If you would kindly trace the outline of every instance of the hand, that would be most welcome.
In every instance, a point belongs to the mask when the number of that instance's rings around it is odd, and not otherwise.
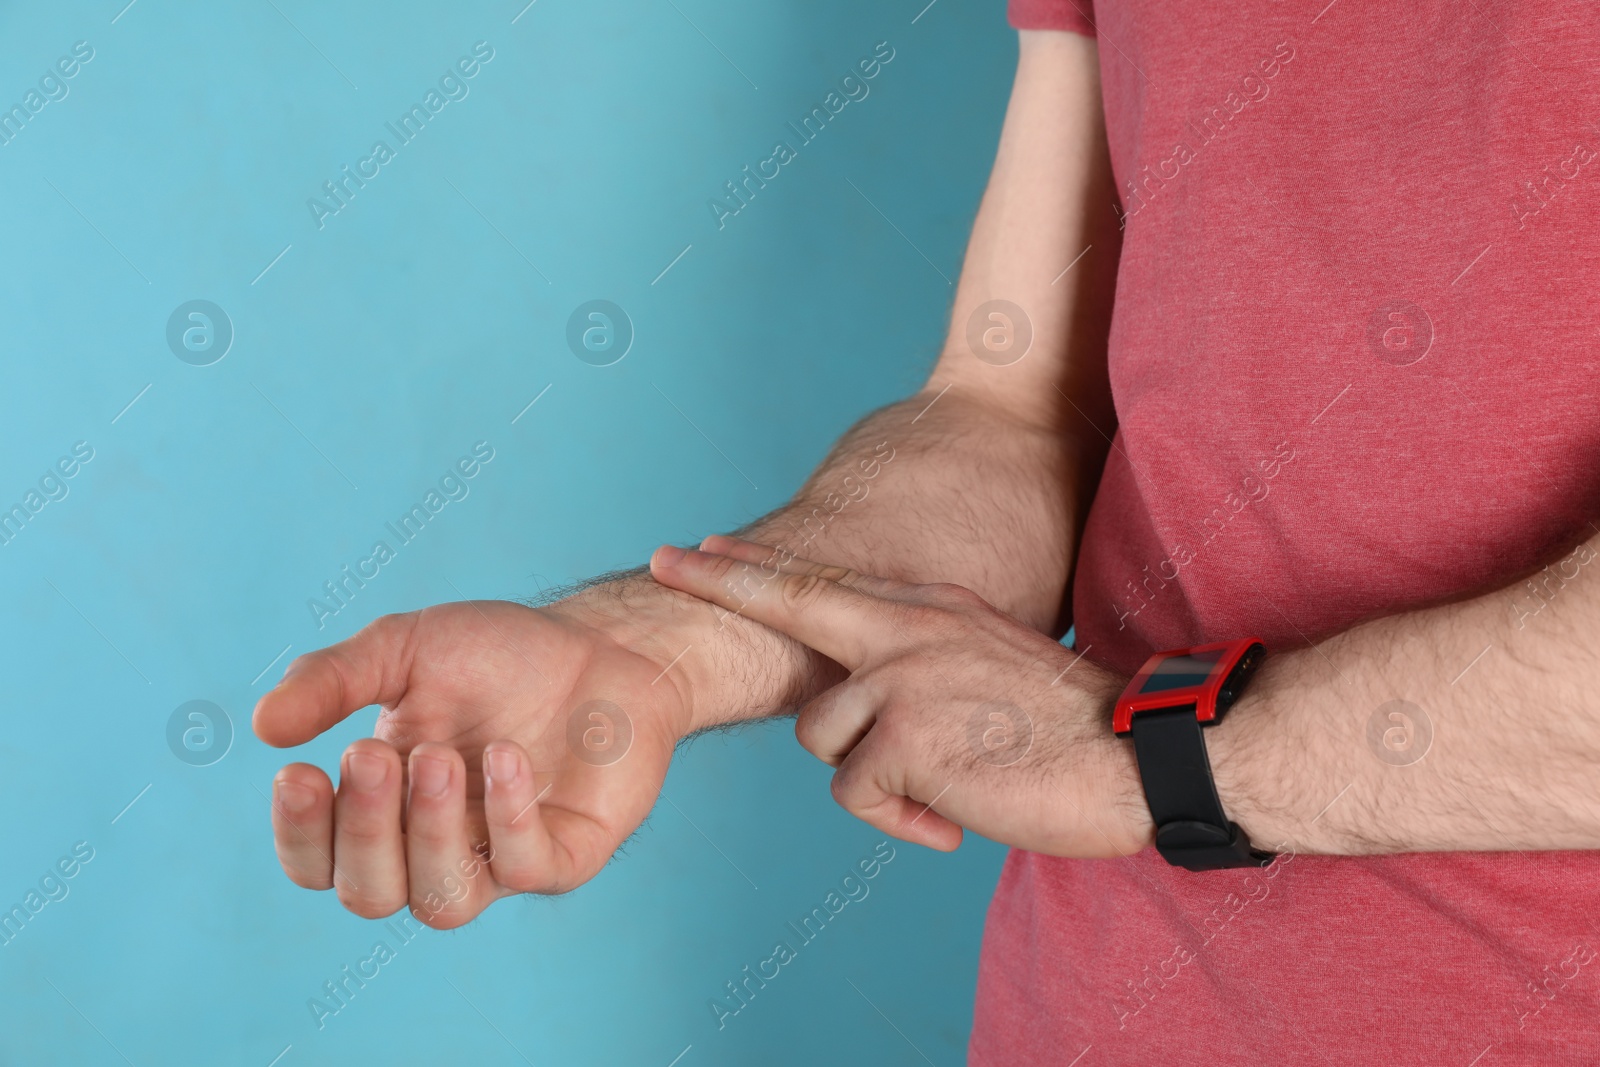
[[[795,727],[803,747],[836,768],[832,793],[843,807],[887,834],[946,851],[959,846],[963,826],[1015,847],[1056,855],[1090,857],[1128,854],[1149,844],[1153,837],[1130,743],[1111,734],[1110,709],[1125,682],[993,608],[978,595],[958,585],[912,585],[798,559],[785,550],[714,536],[694,552],[663,545],[652,558],[655,580],[788,634],[851,671],[849,678],[802,707]]]
[[[365,705],[383,705],[372,739],[358,740],[344,752],[337,795],[323,770],[301,762],[284,767],[274,781],[273,826],[279,859],[290,880],[309,889],[335,888],[344,907],[366,918],[384,917],[409,904],[417,918],[435,928],[457,927],[503,896],[523,892],[560,893],[591,878],[652,809],[677,740],[688,730],[688,700],[667,665],[628,649],[591,616],[562,604],[536,610],[505,601],[451,603],[378,619],[348,640],[294,660],[282,681],[257,704],[252,725],[263,741],[281,747],[305,743]]]

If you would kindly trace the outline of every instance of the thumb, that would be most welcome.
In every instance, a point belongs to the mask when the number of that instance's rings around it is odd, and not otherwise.
[[[277,748],[304,744],[346,718],[352,712],[373,704],[393,705],[404,695],[410,665],[411,641],[418,618],[418,613],[382,616],[346,640],[295,659],[277,686],[262,697],[253,712],[252,727],[259,739]]]

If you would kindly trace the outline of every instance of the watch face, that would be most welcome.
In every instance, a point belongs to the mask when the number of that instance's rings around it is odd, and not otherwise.
[[[1170,656],[1162,660],[1148,676],[1139,691],[1141,695],[1194,687],[1202,685],[1217,671],[1225,650],[1217,649]]]
[[[1113,712],[1113,730],[1121,735],[1131,731],[1134,713],[1191,707],[1201,724],[1213,722],[1233,704],[1266,650],[1259,638],[1252,637],[1175,649],[1152,655],[1130,681],[1118,699]]]

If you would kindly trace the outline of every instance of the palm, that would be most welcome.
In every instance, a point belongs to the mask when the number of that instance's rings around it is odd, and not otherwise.
[[[365,705],[383,706],[372,739],[356,741],[344,754],[337,794],[326,772],[306,764],[289,764],[275,781],[274,824],[278,855],[292,881],[310,888],[337,888],[346,907],[369,918],[389,914],[406,904],[429,925],[457,926],[509,892],[564,892],[592,877],[648,813],[662,785],[675,743],[687,729],[688,705],[664,665],[624,646],[570,602],[542,609],[488,600],[440,605],[407,615],[383,617],[345,642],[300,658],[256,709],[254,724],[260,738],[279,747],[305,743]]]
[[[534,763],[542,811],[578,814],[606,832],[592,840],[568,840],[568,847],[605,845],[604,855],[588,855],[587,878],[645,818],[659,793],[677,738],[671,727],[680,710],[675,689],[663,678],[661,665],[619,646],[596,630],[557,614],[502,601],[441,604],[418,612],[404,697],[381,713],[373,733],[405,756],[419,742],[448,743],[462,755],[466,767],[469,825],[474,843],[484,841],[482,751],[491,742],[504,738],[520,743]],[[569,738],[569,719],[591,701],[608,701],[623,712],[620,720],[603,707],[580,715],[579,741]]]

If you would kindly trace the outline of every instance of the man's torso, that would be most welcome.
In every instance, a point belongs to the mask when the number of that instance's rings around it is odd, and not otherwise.
[[[1516,581],[1593,532],[1600,499],[1600,10],[1589,3],[1425,3],[1378,9],[1365,0],[1164,5],[1142,0],[1013,2],[1018,26],[1072,28],[1091,17],[1099,43],[1110,147],[1126,222],[1109,359],[1120,429],[1083,540],[1073,595],[1078,648],[1130,674],[1152,650],[1256,633],[1275,649],[1301,648],[1366,618],[1504,586],[1507,617],[1531,626],[1553,587]],[[988,921],[972,1055],[980,1064],[1095,1063],[1474,1063],[1591,1063],[1600,1058],[1600,853],[1451,854],[1350,858],[1295,856],[1264,872],[1174,872],[1150,851],[1126,861],[1075,861],[1012,853]]]

